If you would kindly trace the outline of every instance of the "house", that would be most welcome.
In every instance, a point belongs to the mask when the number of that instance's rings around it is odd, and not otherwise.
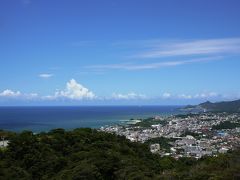
[[[156,153],[160,151],[160,144],[156,143],[157,144],[151,144],[150,146],[150,150],[152,153]]]
[[[0,142],[0,148],[3,147],[7,147],[9,142],[8,140],[3,140],[1,141]]]

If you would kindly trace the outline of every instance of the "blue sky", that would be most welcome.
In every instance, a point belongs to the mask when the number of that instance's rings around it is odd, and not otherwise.
[[[240,97],[239,69],[240,65],[240,0],[141,0],[81,0],[0,0],[0,7],[0,105],[113,105],[134,104],[145,105],[194,104],[208,100],[215,101],[236,99]]]

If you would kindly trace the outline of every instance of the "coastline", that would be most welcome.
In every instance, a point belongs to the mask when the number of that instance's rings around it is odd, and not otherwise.
[[[23,130],[30,130],[36,132],[48,131],[52,129],[59,128],[63,128],[69,130],[76,128],[86,127],[93,128],[99,128],[103,126],[110,125],[123,124],[130,121],[130,119],[142,119],[159,115],[166,115],[177,114],[179,113],[178,108],[180,106],[111,106],[99,107],[93,106],[71,107],[65,106],[67,107],[3,107],[5,108],[0,107],[0,129],[10,130],[11,131],[20,132]]]

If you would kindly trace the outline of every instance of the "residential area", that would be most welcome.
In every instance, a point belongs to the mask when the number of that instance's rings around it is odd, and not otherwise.
[[[204,156],[215,156],[219,153],[225,153],[235,149],[240,146],[240,113],[217,113],[207,112],[207,113],[167,116],[168,117],[156,116],[151,118],[139,120],[135,120],[135,124],[130,123],[123,125],[109,126],[100,128],[101,131],[113,133],[124,136],[131,141],[136,142],[148,143],[151,152],[160,154],[162,156],[171,156],[177,159],[181,157],[193,157],[198,159]],[[161,144],[163,140],[167,142],[163,147]],[[167,145],[168,148],[164,147]]]

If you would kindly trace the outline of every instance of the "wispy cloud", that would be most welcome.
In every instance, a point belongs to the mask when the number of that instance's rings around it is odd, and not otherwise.
[[[240,38],[224,38],[222,39],[214,39],[196,40],[192,40],[178,41],[174,42],[172,41],[168,42],[164,41],[163,43],[159,42],[153,41],[152,46],[154,48],[151,48],[142,53],[139,53],[135,55],[130,56],[132,57],[139,58],[157,58],[175,56],[180,56],[201,55],[211,55],[215,54],[219,55],[226,54],[240,53]],[[149,44],[148,40],[146,44]]]
[[[220,56],[215,57],[198,58],[187,60],[173,61],[169,61],[153,63],[137,64],[128,63],[118,64],[100,65],[87,66],[86,68],[95,69],[103,69],[101,70],[107,69],[126,70],[137,70],[152,69],[156,69],[164,67],[178,66],[188,64],[199,63],[213,61],[219,60],[223,57]]]
[[[37,75],[41,78],[47,79],[52,77],[54,75],[52,74],[47,73],[44,73]]]
[[[220,60],[234,54],[240,54],[240,38],[222,38],[220,39],[213,39],[191,40],[180,40],[176,41],[172,40],[162,40],[156,39],[131,41],[121,42],[116,42],[113,46],[121,46],[129,48],[133,48],[136,53],[128,56],[130,57],[129,61],[125,63],[107,64],[103,64],[87,66],[85,67],[89,69],[102,70],[112,69],[119,70],[135,70],[156,69],[166,67],[176,66],[197,63]],[[149,62],[143,61],[138,59],[147,59]],[[171,58],[177,59],[175,60],[165,60]]]

